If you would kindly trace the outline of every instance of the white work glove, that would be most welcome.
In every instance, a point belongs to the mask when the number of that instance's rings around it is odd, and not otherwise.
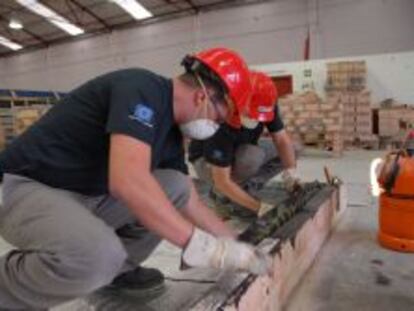
[[[275,207],[275,204],[273,204],[261,201],[260,203],[260,207],[257,214],[258,218],[260,218],[265,214],[271,210]]]
[[[281,175],[282,175],[282,179],[285,187],[287,191],[291,192],[295,190],[297,188],[301,186],[301,182],[299,177],[295,168],[290,168],[284,170]]]
[[[185,264],[194,267],[209,267],[219,269],[246,272],[258,275],[270,274],[272,271],[272,261],[271,257],[260,250],[248,244],[228,238],[217,238],[199,229],[195,228],[192,236],[187,246],[183,251],[182,258]]]

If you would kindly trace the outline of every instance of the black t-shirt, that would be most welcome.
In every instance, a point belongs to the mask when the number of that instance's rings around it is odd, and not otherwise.
[[[236,150],[240,145],[247,144],[252,144],[256,145],[265,127],[266,127],[270,133],[277,132],[283,129],[284,125],[279,112],[277,104],[275,110],[275,118],[271,121],[267,123],[259,123],[257,127],[253,129],[249,129],[242,127],[240,129],[236,129],[226,124],[221,125],[219,129],[214,136],[204,141],[196,140],[192,140],[189,147],[189,159],[191,163],[202,157],[204,157],[207,162],[220,167],[227,167],[232,165],[234,161],[234,155]]]
[[[180,131],[173,118],[173,97],[172,81],[143,69],[125,69],[103,75],[92,80],[72,91],[59,103],[54,106],[50,111],[12,143],[0,156],[0,165],[2,173],[8,173],[25,176],[51,186],[90,195],[108,194],[109,133],[121,133],[137,139],[151,146],[152,155],[151,168],[171,168],[187,173],[187,168],[184,159],[183,139]]]

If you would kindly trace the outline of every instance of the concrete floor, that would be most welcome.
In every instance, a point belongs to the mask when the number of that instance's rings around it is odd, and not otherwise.
[[[383,311],[396,310],[414,310],[414,255],[393,252],[379,247],[376,241],[377,221],[377,201],[370,195],[369,176],[369,166],[373,158],[382,156],[384,152],[365,151],[357,150],[348,152],[341,158],[332,158],[327,154],[312,150],[307,150],[299,162],[299,169],[304,179],[310,180],[319,179],[324,180],[323,166],[327,165],[335,175],[340,176],[347,186],[348,190],[348,208],[341,220],[312,267],[290,299],[290,304],[286,307],[287,311],[363,310]],[[145,264],[159,268],[168,276],[177,273],[180,251],[168,243],[162,243],[151,257]],[[52,311],[77,311],[94,310],[82,301],[77,300],[55,308]],[[0,239],[0,253],[7,251],[11,247]]]
[[[313,176],[319,172],[321,166],[326,164],[339,176],[345,181],[348,187],[348,208],[332,235],[320,253],[314,264],[290,299],[287,311],[309,311],[348,310],[366,311],[370,310],[381,311],[403,311],[414,310],[414,255],[395,252],[380,247],[376,240],[378,215],[377,200],[370,195],[369,178],[369,166],[372,159],[383,155],[377,152],[353,151],[346,154],[344,158],[332,160],[327,160],[315,157],[303,158],[300,162],[300,167],[305,176]]]

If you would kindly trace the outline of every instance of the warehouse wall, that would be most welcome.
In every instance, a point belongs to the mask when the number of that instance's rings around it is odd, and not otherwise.
[[[365,60],[367,67],[367,87],[372,93],[372,99],[374,104],[379,102],[385,99],[392,98],[403,103],[414,105],[414,89],[413,85],[414,77],[414,52],[405,52],[401,53],[396,53],[328,59],[305,62],[295,62],[271,64],[260,65],[254,66],[255,69],[264,71],[272,76],[282,76],[291,75],[293,79],[293,92],[301,92],[311,89],[317,92],[323,98],[325,93],[324,89],[326,81],[326,63],[340,61]],[[309,77],[305,77],[304,70],[311,70],[313,76]]]
[[[232,47],[240,51],[251,64],[259,64],[297,61],[303,59],[304,43],[309,26],[311,38],[311,58],[318,59],[379,53],[390,53],[414,50],[414,18],[414,1],[410,0],[274,0],[252,5],[248,5],[224,10],[208,12],[195,16],[114,32],[109,34],[51,47],[47,49],[24,53],[11,57],[0,59],[0,88],[17,88],[61,90],[65,91],[98,74],[118,68],[133,66],[147,67],[166,75],[171,75],[179,71],[178,61],[186,53],[200,48],[219,45]]]

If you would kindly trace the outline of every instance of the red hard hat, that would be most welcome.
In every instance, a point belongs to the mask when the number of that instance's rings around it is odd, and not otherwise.
[[[241,123],[240,114],[236,109],[235,111],[233,111],[232,115],[230,115],[227,121],[227,124],[234,128],[239,128],[241,127]]]
[[[252,119],[262,122],[268,122],[273,120],[274,116],[274,109],[277,101],[278,95],[276,87],[270,77],[264,73],[255,71],[251,71],[250,74],[252,86],[253,87],[251,100],[247,108],[247,116]]]
[[[227,89],[229,97],[233,102],[237,111],[244,111],[247,104],[248,104],[251,94],[252,87],[250,81],[250,75],[247,65],[241,56],[232,50],[225,48],[213,48],[204,50],[192,56],[192,57],[200,62],[215,73],[220,79]]]

